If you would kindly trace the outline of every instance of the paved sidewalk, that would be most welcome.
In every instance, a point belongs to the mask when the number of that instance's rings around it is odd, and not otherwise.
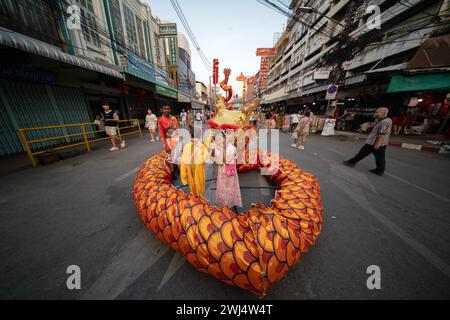
[[[389,145],[395,147],[399,147],[407,149],[445,154],[450,153],[450,150],[443,147],[437,142],[449,142],[441,135],[433,135],[428,135],[419,136],[415,135],[395,135],[391,136]],[[349,140],[366,140],[368,134],[362,134],[354,132],[336,131],[336,136],[338,139]],[[437,144],[429,143],[432,141],[436,141]]]

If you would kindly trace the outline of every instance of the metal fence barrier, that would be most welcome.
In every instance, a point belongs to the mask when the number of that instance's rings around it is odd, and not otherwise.
[[[110,137],[106,137],[89,139],[90,136],[94,136],[99,133],[106,133],[106,130],[92,130],[94,131],[86,130],[96,126],[94,123],[79,123],[75,124],[56,125],[30,128],[22,128],[18,129],[19,135],[32,164],[34,168],[38,165],[35,156],[46,153],[50,151],[55,151],[74,147],[82,145],[86,145],[86,150],[90,152],[92,143],[110,139]],[[119,120],[117,128],[117,136],[120,142],[122,142],[122,137],[129,135],[139,133],[142,137],[142,132],[138,118],[129,120]],[[58,136],[53,136],[31,140],[28,139],[27,133],[33,131],[60,129],[63,128],[80,128],[80,133],[62,135]],[[33,145],[44,142],[55,141],[66,139],[78,137],[83,141],[61,145],[63,146],[39,148],[37,151],[34,150]],[[129,124],[124,126],[120,126],[121,123]],[[136,130],[128,131],[128,129],[133,129],[136,128]]]

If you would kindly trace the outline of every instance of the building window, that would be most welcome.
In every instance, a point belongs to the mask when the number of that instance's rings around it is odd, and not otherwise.
[[[159,37],[158,37],[157,33],[154,33],[154,37],[153,37],[155,42],[156,58],[159,65],[162,65],[161,60],[161,53],[159,41]]]
[[[128,48],[129,48],[135,53],[139,53],[139,48],[137,31],[136,26],[135,15],[131,9],[128,6],[124,5],[124,10],[125,24],[127,35],[127,40]]]
[[[114,24],[115,38],[117,46],[117,50],[121,53],[125,53],[125,49],[126,45],[124,38],[124,33],[123,26],[121,22],[122,21],[120,9],[120,5],[119,0],[112,0],[112,11]]]
[[[145,45],[143,31],[143,21],[136,16],[137,28],[138,38],[140,46],[139,46],[140,48],[139,53],[141,57],[146,58],[145,49]]]
[[[23,0],[0,0],[0,26],[7,28],[37,39],[59,46],[60,42],[56,24],[49,1]]]
[[[92,45],[94,45],[100,48],[101,44],[99,32],[99,27],[97,23],[92,2],[92,0],[75,0],[80,7],[81,15],[81,23],[83,34],[85,41]]]

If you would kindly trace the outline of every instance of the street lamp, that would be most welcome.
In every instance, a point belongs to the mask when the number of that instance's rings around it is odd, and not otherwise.
[[[297,13],[303,12],[307,13],[311,13],[313,12],[322,15],[328,19],[334,22],[344,28],[344,26],[342,23],[331,17],[329,17],[325,15],[317,10],[311,7],[302,6],[297,9]]]

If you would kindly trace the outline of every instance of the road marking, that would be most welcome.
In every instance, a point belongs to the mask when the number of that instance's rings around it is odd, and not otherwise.
[[[162,280],[157,290],[157,292],[165,285],[180,268],[184,265],[186,261],[184,257],[183,257],[177,252],[175,252],[173,257],[168,268],[167,268]]]
[[[120,176],[113,180],[116,182],[119,182],[129,177],[134,174],[138,171],[140,167],[138,167]]]
[[[424,245],[416,240],[405,231],[376,210],[369,202],[360,188],[351,188],[351,184],[349,188],[342,188],[342,180],[333,179],[332,182],[349,195],[351,199],[361,206],[364,210],[370,214],[382,224],[401,239],[408,245],[447,277],[450,278],[450,266],[444,261]]]
[[[386,173],[386,175],[390,177],[406,184],[414,187],[437,198],[442,200],[446,202],[450,202],[450,199],[447,198],[429,190],[424,188],[417,185],[390,173]]]
[[[151,236],[147,229],[143,228],[117,255],[113,257],[109,265],[105,268],[97,279],[80,298],[89,300],[98,299],[110,300],[117,297],[131,284],[161,258],[170,248],[160,241]]]
[[[419,186],[415,184],[397,176],[389,173],[386,173],[384,174],[390,177],[406,184],[414,187],[420,190],[446,202],[450,202],[450,199],[449,199],[434,192]],[[330,148],[327,149],[333,152],[342,156],[346,156],[344,154],[334,149]],[[395,158],[394,161],[396,161]]]

